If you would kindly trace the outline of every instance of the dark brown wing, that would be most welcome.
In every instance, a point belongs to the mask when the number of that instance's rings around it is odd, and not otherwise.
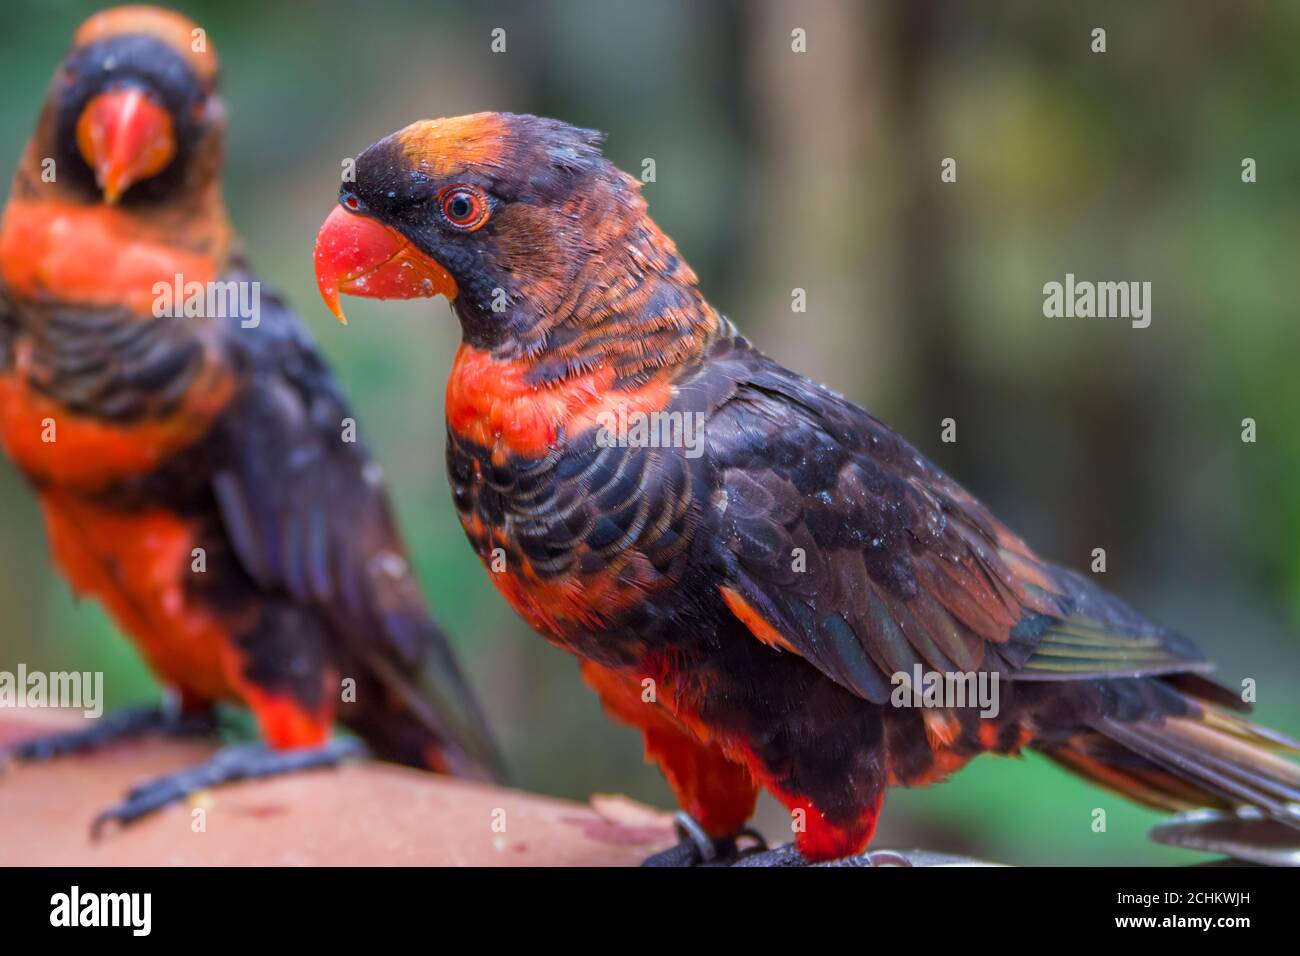
[[[730,391],[708,420],[708,447],[715,483],[711,504],[727,605],[767,641],[802,655],[838,683],[875,702],[888,700],[891,675],[901,672],[994,670],[1017,679],[1072,679],[1195,671],[1209,667],[1187,640],[1155,626],[1080,577],[1042,562],[980,503],[874,417],[817,384],[789,371],[738,341],[730,354],[716,360],[709,375],[729,377]]]
[[[219,426],[213,487],[234,550],[250,576],[264,589],[287,592],[295,602],[318,609],[327,619],[343,660],[355,661],[375,677],[390,696],[392,720],[421,723],[438,742],[455,771],[499,778],[501,765],[479,707],[457,665],[447,639],[431,617],[392,518],[380,468],[368,452],[346,402],[296,316],[278,300],[262,294],[260,325],[244,329],[235,320],[223,325],[223,345],[243,382]]]

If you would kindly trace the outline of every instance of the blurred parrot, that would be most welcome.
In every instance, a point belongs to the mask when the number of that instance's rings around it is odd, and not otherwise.
[[[1148,620],[1083,577],[1042,560],[971,495],[871,414],[759,352],[700,294],[696,276],[646,211],[638,183],[601,156],[599,133],[534,116],[489,113],[412,124],[365,149],[316,240],[316,270],[323,298],[340,319],[339,296],[447,296],[464,332],[446,390],[448,473],[459,518],[497,588],[532,628],[581,659],[583,675],[613,717],[642,729],[647,757],[658,763],[686,814],[682,843],[651,862],[732,861],[761,787],[790,809],[793,846],[744,848],[747,865],[794,865],[859,856],[873,837],[886,788],[939,783],[979,753],[1015,754],[1029,747],[1099,785],[1161,810],[1250,808],[1259,834],[1297,836],[1300,768],[1278,754],[1296,752],[1297,742],[1241,718],[1239,696],[1203,676],[1211,667],[1189,640]],[[948,693],[948,678],[973,678],[997,688],[991,706],[973,706]]]
[[[21,745],[9,756],[28,760],[93,747],[126,734],[201,726],[217,701],[241,702],[251,710],[264,742],[221,750],[210,764],[144,785],[100,820],[127,822],[201,787],[334,762],[357,748],[355,741],[330,739],[336,719],[355,732],[376,756],[409,765],[482,778],[499,776],[500,762],[480,711],[414,579],[384,491],[382,470],[356,436],[353,414],[301,321],[244,263],[225,210],[219,181],[225,121],[215,53],[201,30],[180,15],[152,7],[119,7],[94,15],[81,26],[51,85],[35,134],[23,154],[0,225],[0,442],[36,492],[54,559],[76,593],[97,597],[161,680],[176,690],[179,706],[109,714],[90,729]],[[210,310],[213,289],[239,292],[237,308],[218,298],[214,314],[190,315],[192,282]]]

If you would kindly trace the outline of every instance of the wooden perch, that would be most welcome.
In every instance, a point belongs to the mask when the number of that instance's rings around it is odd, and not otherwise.
[[[329,865],[630,866],[675,842],[670,815],[621,797],[594,797],[588,806],[497,787],[468,783],[370,761],[262,781],[241,782],[195,796],[188,804],[170,807],[125,829],[110,832],[94,843],[88,834],[96,813],[118,802],[132,784],[195,764],[211,755],[217,744],[147,737],[92,753],[12,767],[0,776],[0,865]],[[26,738],[77,725],[76,718],[50,711],[0,711],[0,748]],[[195,832],[196,808],[202,808],[203,831]]]

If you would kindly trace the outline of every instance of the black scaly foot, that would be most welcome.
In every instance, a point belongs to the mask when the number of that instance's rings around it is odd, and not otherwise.
[[[215,732],[220,724],[214,710],[181,712],[162,706],[121,709],[95,720],[89,728],[48,735],[21,742],[0,753],[0,767],[12,762],[40,762],[71,754],[83,753],[104,747],[110,744],[154,733],[181,736],[206,736]]]
[[[184,799],[195,792],[242,780],[262,779],[310,769],[332,767],[349,758],[368,756],[364,744],[353,738],[338,738],[319,747],[287,750],[275,750],[260,742],[231,745],[219,750],[207,761],[194,767],[147,781],[133,788],[121,803],[104,811],[97,816],[91,828],[91,839],[98,839],[108,825],[126,826],[164,807]]]
[[[886,850],[871,851],[858,855],[815,864],[810,862],[800,854],[792,843],[771,849],[747,854],[736,861],[733,865],[751,867],[796,867],[819,866],[842,867],[872,867],[895,866],[912,867],[912,863],[907,857],[894,851]]]

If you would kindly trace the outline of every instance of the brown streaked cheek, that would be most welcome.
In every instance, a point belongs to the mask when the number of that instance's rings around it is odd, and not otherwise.
[[[559,301],[564,293],[561,283],[571,275],[574,265],[570,244],[559,239],[574,226],[555,211],[534,206],[506,204],[495,217],[496,261],[502,272],[517,278],[520,288],[511,291],[534,300],[544,307]]]

